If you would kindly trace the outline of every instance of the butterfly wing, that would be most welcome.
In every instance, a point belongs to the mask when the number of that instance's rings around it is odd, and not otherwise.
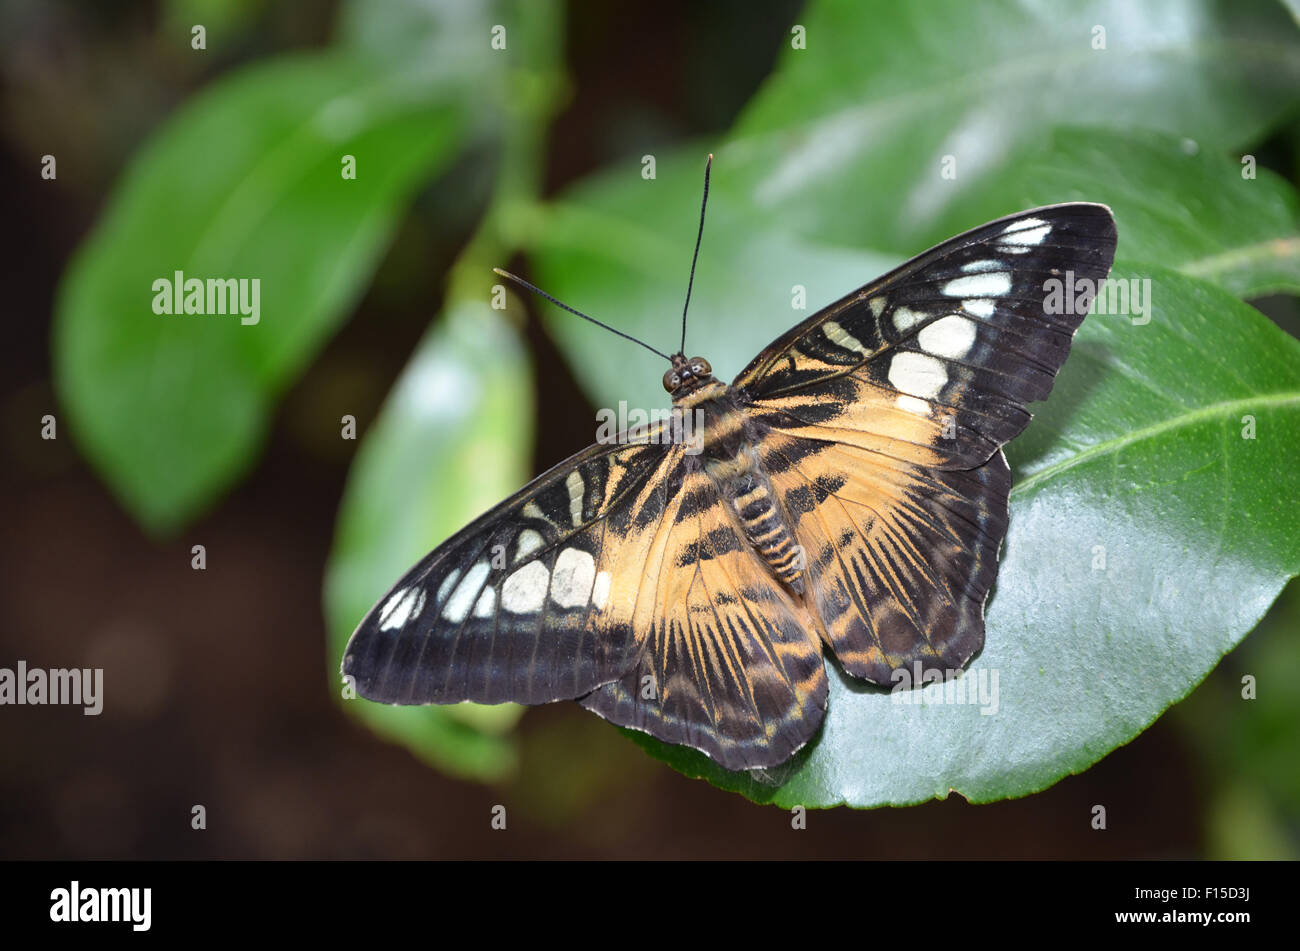
[[[1117,240],[1113,218],[1106,206],[1077,203],[1040,208],[1004,218],[951,239],[807,319],[760,354],[733,384],[753,423],[765,434],[760,451],[805,549],[815,608],[836,655],[850,673],[885,685],[900,666],[962,667],[983,643],[983,605],[995,576],[997,551],[1006,529],[1009,473],[1000,447],[1023,430],[1031,417],[1024,404],[1047,397],[1090,300],[1063,294],[1057,308],[1053,280],[1065,289],[1094,287],[1108,274]]]
[[[825,708],[826,680],[815,622],[772,578],[744,544],[699,462],[676,445],[660,445],[594,446],[549,471],[426,556],[364,618],[345,650],[343,669],[362,697],[390,703],[519,702],[532,704],[573,698],[613,722],[702,750],[730,769],[771,765],[786,759],[816,731]]]
[[[576,698],[621,675],[637,661],[642,645],[624,603],[626,590],[647,559],[665,506],[667,477],[682,465],[682,448],[658,442],[655,429],[639,444],[595,445],[558,465],[463,529],[416,564],[361,622],[344,651],[343,671],[364,698],[390,703],[515,702],[530,704]]]
[[[648,629],[647,648],[626,675],[597,689],[581,703],[616,724],[645,731],[662,740],[699,749],[731,770],[761,768],[785,761],[811,738],[823,719],[828,687],[817,624],[804,605],[791,597],[754,552],[714,484],[694,459],[688,460],[664,514],[663,543],[646,572],[636,596],[638,629]]]

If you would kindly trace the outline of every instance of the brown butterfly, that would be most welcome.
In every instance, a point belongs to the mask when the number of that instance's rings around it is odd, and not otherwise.
[[[887,687],[898,668],[962,669],[984,643],[983,611],[1007,526],[1010,473],[1001,448],[1031,420],[1024,404],[1047,397],[1088,305],[1056,307],[1048,300],[1052,280],[1095,287],[1109,272],[1116,244],[1115,219],[1104,204],[1067,203],[1024,211],[956,236],[814,314],[763,350],[729,386],[714,377],[707,359],[674,354],[663,381],[676,409],[699,421],[696,446],[680,438],[675,418],[586,449],[545,473],[426,555],[363,619],[345,650],[342,670],[362,697],[391,704],[573,700],[617,724],[703,751],[727,769],[757,769],[783,763],[814,736],[824,718],[828,686],[824,655],[828,647],[848,674]]]

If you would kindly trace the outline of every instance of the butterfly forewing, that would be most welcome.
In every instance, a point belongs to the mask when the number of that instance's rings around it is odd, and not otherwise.
[[[886,685],[900,666],[961,668],[983,643],[983,606],[996,573],[997,551],[1006,530],[1010,476],[999,447],[1022,431],[1031,418],[1025,403],[1046,398],[1087,308],[1052,301],[1052,280],[1087,288],[1107,277],[1115,246],[1114,220],[1104,205],[1072,204],[1037,209],[991,223],[944,243],[808,319],[758,357],[734,383],[756,425],[764,428],[763,457],[807,552],[813,603],[833,651],[850,673]]]
[[[1045,399],[1088,307],[1072,299],[1054,302],[1050,281],[1070,282],[1069,286],[1094,286],[1108,275],[1117,239],[1113,217],[1104,205],[1077,203],[1035,209],[987,224],[941,244],[810,317],[762,352],[732,384],[751,399],[754,413],[771,416],[777,425],[813,424],[855,433],[865,448],[924,463],[969,468],[984,461],[1028,424],[1027,402]]]
[[[619,676],[635,662],[640,650],[625,593],[642,571],[662,513],[667,480],[682,459],[681,448],[647,440],[645,444],[595,446],[560,464],[465,528],[417,564],[364,618],[345,650],[343,670],[363,697],[390,703],[445,703],[462,701],[538,703],[575,698]]]

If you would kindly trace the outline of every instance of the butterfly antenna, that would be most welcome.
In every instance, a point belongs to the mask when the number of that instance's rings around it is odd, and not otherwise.
[[[544,298],[559,307],[615,334],[642,346],[659,356],[671,362],[672,358],[641,340],[607,325],[602,322],[567,305],[525,280],[500,268],[492,268],[495,273],[510,280]]]
[[[708,196],[710,171],[713,155],[709,154],[706,166],[699,229],[692,261],[685,302],[683,310],[680,352],[685,353],[686,318],[693,284],[694,275],[702,238]]]

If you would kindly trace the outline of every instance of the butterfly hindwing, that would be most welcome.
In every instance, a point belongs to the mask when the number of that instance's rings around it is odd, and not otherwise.
[[[919,661],[924,669],[961,669],[983,644],[983,607],[997,570],[998,547],[1006,531],[1009,471],[1001,451],[972,470],[927,468],[882,457],[850,444],[803,439],[775,432],[763,445],[764,464],[794,526],[811,580],[806,589],[837,658],[848,673],[884,686],[892,683],[893,672]]]
[[[734,770],[772,766],[787,759],[815,733],[823,718],[828,686],[816,623],[807,610],[774,578],[744,538],[742,531],[708,475],[689,459],[679,486],[674,487],[665,513],[662,549],[647,567],[637,597],[639,623],[647,625],[647,644],[640,660],[623,677],[600,688],[580,702],[614,723],[648,732],[662,740],[702,750],[725,767]]]
[[[1006,529],[1010,478],[1000,447],[1023,430],[1030,418],[1025,403],[1046,398],[1088,306],[1053,305],[1051,280],[1092,287],[1107,276],[1115,246],[1114,219],[1104,206],[1079,203],[1035,209],[986,225],[944,243],[813,316],[766,349],[733,384],[753,424],[764,431],[763,460],[805,547],[815,607],[833,649],[849,673],[886,685],[900,666],[961,668],[983,643],[983,605],[996,574],[997,552]]]

